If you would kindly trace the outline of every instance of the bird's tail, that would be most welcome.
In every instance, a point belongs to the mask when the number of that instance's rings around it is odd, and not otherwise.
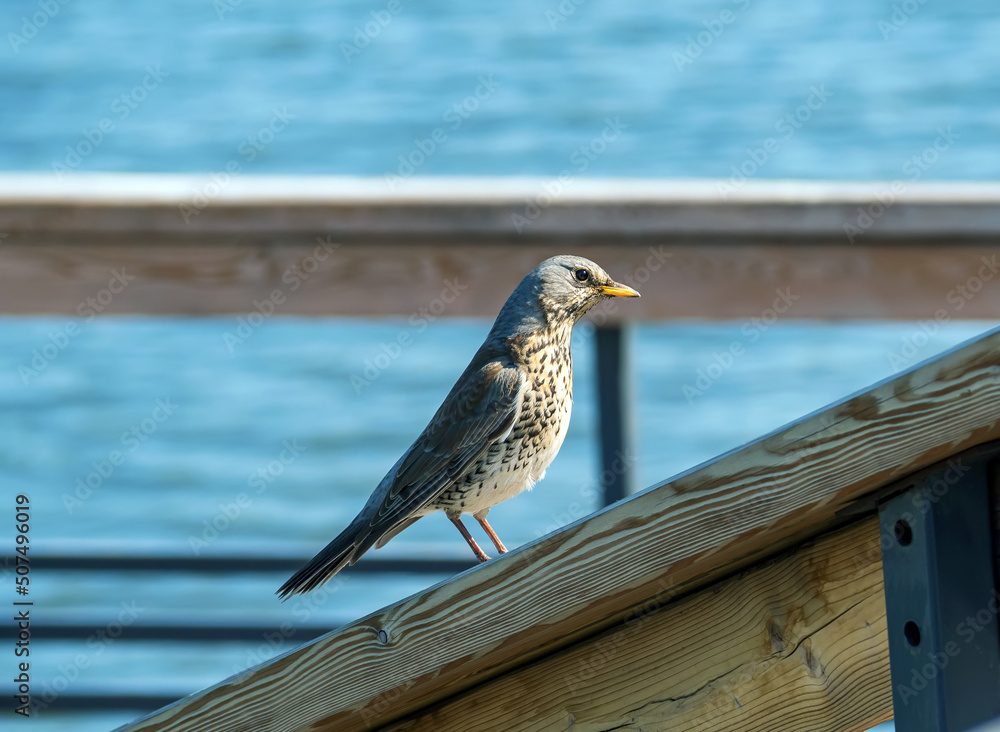
[[[276,593],[283,601],[294,595],[308,592],[323,585],[348,564],[353,564],[364,551],[356,545],[356,527],[352,524],[315,556],[301,569],[282,585]]]

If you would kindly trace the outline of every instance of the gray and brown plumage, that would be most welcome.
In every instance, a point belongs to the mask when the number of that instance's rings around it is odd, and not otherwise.
[[[348,564],[354,564],[371,546],[378,548],[422,517],[442,509],[463,535],[480,562],[489,560],[462,523],[461,514],[472,513],[501,554],[508,551],[485,519],[490,508],[535,485],[559,451],[568,429],[572,399],[571,335],[573,326],[590,308],[610,297],[638,297],[636,290],[613,281],[598,265],[584,258],[564,255],[543,261],[523,279],[502,308],[488,336],[427,427],[383,479],[353,522],[277,591],[282,598],[318,588]]]

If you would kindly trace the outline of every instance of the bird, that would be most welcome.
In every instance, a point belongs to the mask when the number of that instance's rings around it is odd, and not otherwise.
[[[439,510],[455,525],[480,563],[490,560],[462,522],[462,514],[472,514],[501,555],[508,551],[486,519],[490,508],[536,485],[558,452],[568,431],[572,401],[571,333],[575,324],[587,311],[610,297],[641,297],[635,289],[615,281],[598,265],[582,256],[562,255],[546,259],[525,276],[504,304],[486,338],[425,429],[386,474],[353,522],[275,592],[283,600],[318,588],[373,547],[379,548],[418,520]]]

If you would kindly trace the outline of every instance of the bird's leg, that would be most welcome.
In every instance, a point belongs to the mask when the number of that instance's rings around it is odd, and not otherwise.
[[[498,536],[486,520],[486,512],[473,514],[474,518],[478,521],[500,554],[504,554],[508,551]]]
[[[461,515],[456,516],[448,515],[449,520],[456,526],[469,545],[480,563],[488,561],[490,558],[479,546],[461,521]]]

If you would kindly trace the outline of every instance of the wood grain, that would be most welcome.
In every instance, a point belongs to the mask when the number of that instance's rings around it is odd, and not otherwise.
[[[115,294],[99,316],[133,314],[170,315],[246,315],[262,309],[278,316],[376,316],[493,317],[520,279],[544,258],[565,252],[593,258],[617,279],[638,289],[643,298],[623,304],[612,301],[594,313],[599,322],[693,318],[780,321],[809,318],[839,319],[902,318],[942,322],[963,318],[995,318],[1000,311],[1000,289],[978,275],[996,255],[994,245],[846,247],[768,242],[742,245],[683,245],[673,241],[647,242],[536,241],[500,245],[472,239],[456,245],[410,241],[404,245],[373,240],[338,247],[319,262],[316,258],[317,237],[301,237],[284,243],[240,241],[224,235],[199,243],[188,238],[170,244],[152,235],[128,237],[101,236],[99,241],[45,243],[19,244],[23,236],[0,241],[0,313],[81,315],[89,298],[98,297],[118,271],[132,278],[122,292]]]
[[[360,730],[387,724],[606,630],[645,604],[663,605],[835,526],[838,512],[893,481],[965,449],[1000,437],[1000,331],[993,331],[975,341],[622,502],[529,545],[371,615],[128,727],[133,730]]]
[[[869,517],[756,568],[649,613],[641,614],[604,633],[385,728],[385,732],[548,731],[658,730],[682,732],[729,730],[769,732],[839,732],[865,730],[892,717],[892,699],[877,517]]]
[[[728,200],[719,195],[714,181],[580,181],[552,201],[529,226],[515,227],[513,219],[548,181],[525,179],[424,179],[391,191],[380,179],[236,177],[186,222],[181,209],[210,181],[198,176],[82,174],[58,182],[48,175],[0,174],[0,314],[50,313],[76,315],[81,305],[104,289],[115,270],[136,278],[106,307],[105,314],[247,314],[277,291],[282,302],[273,309],[280,315],[409,316],[422,308],[441,307],[435,315],[493,317],[515,284],[543,258],[564,252],[590,257],[643,293],[643,299],[605,313],[610,320],[767,317],[781,290],[796,298],[781,318],[995,318],[1000,309],[1000,288],[985,285],[999,273],[995,245],[1000,233],[1000,184],[910,184],[864,233],[850,241],[843,227],[883,193],[886,184],[756,181]],[[459,283],[461,295],[450,302],[440,300],[450,281]]]

